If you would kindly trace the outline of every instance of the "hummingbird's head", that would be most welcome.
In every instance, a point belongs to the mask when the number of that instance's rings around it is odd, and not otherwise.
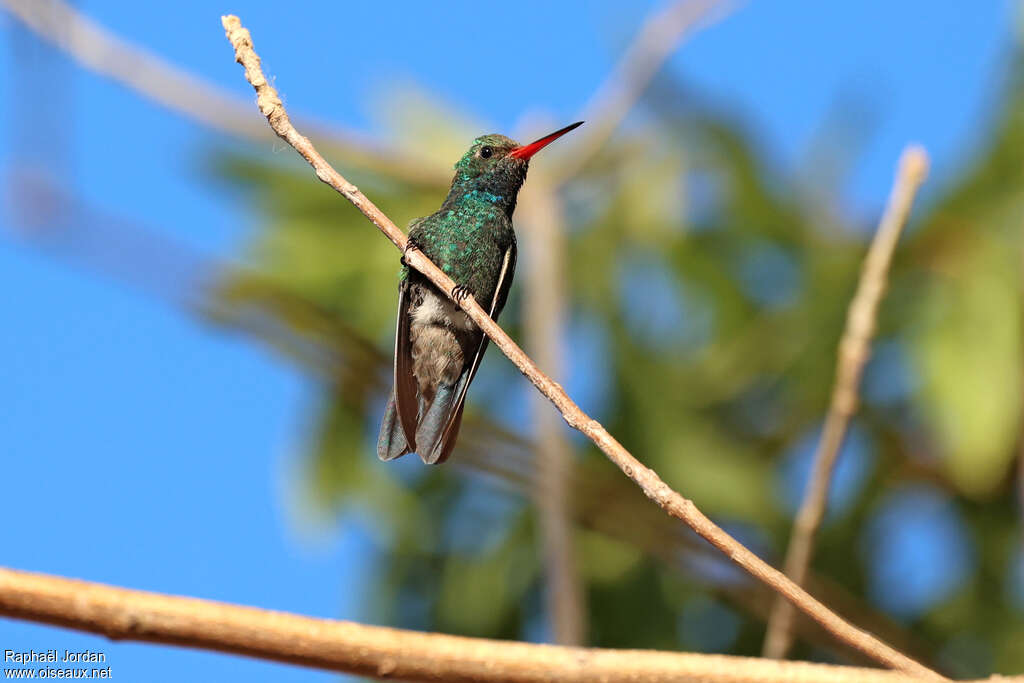
[[[529,159],[538,151],[558,138],[581,125],[582,121],[568,126],[526,145],[520,145],[510,138],[497,134],[491,134],[478,137],[470,148],[455,165],[456,174],[452,185],[452,191],[470,192],[478,190],[513,208],[516,196],[527,174]]]
[[[510,157],[511,152],[520,147],[518,143],[507,137],[497,134],[490,134],[476,138],[472,145],[455,166],[457,180],[465,180],[470,181],[492,175],[515,175],[519,173],[524,177],[528,161]]]

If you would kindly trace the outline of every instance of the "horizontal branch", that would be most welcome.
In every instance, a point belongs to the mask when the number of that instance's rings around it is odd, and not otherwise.
[[[584,434],[655,502],[669,514],[681,520],[746,571],[778,592],[835,636],[884,665],[920,676],[942,677],[868,633],[851,625],[717,526],[690,501],[668,486],[655,472],[638,461],[597,421],[588,416],[555,381],[546,375],[484,311],[471,295],[457,302],[491,340],[560,411],[567,424]],[[348,199],[400,249],[405,250],[406,235],[363,194],[327,163],[308,139],[297,132],[291,123],[277,92],[265,78],[249,32],[236,16],[223,16],[222,21],[228,39],[235,50],[236,61],[243,65],[246,77],[256,91],[257,105],[277,135],[290,144],[314,169],[318,178]],[[451,292],[456,284],[417,249],[406,254],[405,261],[445,292]]]
[[[433,634],[302,616],[216,602],[113,587],[96,583],[0,568],[0,615],[45,623],[106,636],[111,639],[173,644],[313,667],[327,670],[406,681],[537,683],[556,680],[566,683],[646,681],[699,681],[706,683],[813,681],[824,683],[902,683],[919,680],[900,673],[873,669],[717,655],[565,647]]]

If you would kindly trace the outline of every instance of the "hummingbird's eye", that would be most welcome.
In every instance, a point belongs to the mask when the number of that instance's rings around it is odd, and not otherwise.
[[[489,146],[485,146],[481,148],[479,153],[482,158],[486,159],[491,157],[493,153],[493,149]]]

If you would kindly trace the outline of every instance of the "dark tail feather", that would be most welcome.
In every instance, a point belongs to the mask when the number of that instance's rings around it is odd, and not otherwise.
[[[425,464],[434,464],[440,461],[442,453],[441,440],[457,394],[453,385],[439,385],[433,400],[426,412],[422,414],[416,433],[417,452]]]
[[[452,452],[460,430],[464,405],[464,402],[457,407],[457,414],[451,425],[447,430],[447,434],[442,436],[443,441],[440,445],[440,455],[436,461],[436,465],[442,463],[448,459]]]
[[[394,459],[411,452],[406,440],[403,429],[397,414],[394,393],[391,393],[382,422],[377,447],[377,454],[381,460],[386,461]]]

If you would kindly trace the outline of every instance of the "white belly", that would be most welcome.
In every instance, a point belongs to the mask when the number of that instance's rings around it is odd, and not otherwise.
[[[453,328],[468,331],[474,330],[476,326],[464,311],[448,298],[439,296],[428,289],[425,289],[422,303],[412,311],[412,324],[417,325],[447,325]]]

